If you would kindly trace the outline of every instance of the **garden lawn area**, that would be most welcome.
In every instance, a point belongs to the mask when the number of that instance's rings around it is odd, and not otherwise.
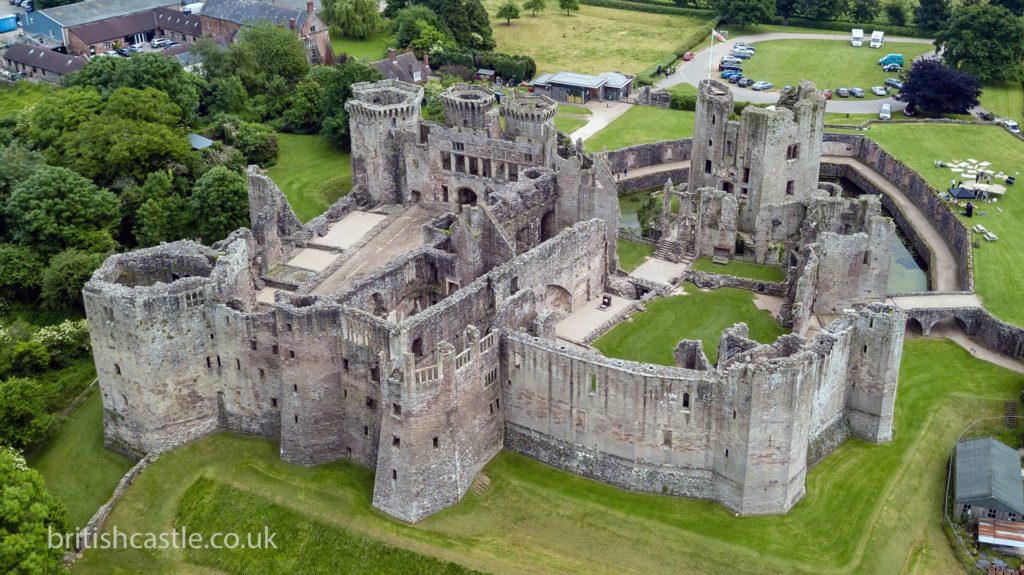
[[[1024,121],[1024,86],[1021,81],[1002,81],[1004,82],[990,83],[982,86],[981,105],[997,116],[1012,118],[1019,122]]]
[[[585,141],[587,151],[598,152],[606,147],[610,150],[646,143],[675,139],[692,136],[695,112],[636,105],[630,108],[627,112]]]
[[[781,282],[785,280],[785,271],[778,267],[732,260],[725,264],[714,264],[710,258],[702,257],[694,261],[692,269],[696,271],[701,271],[771,282]]]
[[[628,273],[631,272],[642,264],[652,255],[654,251],[653,247],[628,240],[617,239],[617,251],[620,261],[620,267]]]
[[[0,83],[0,118],[14,117],[24,107],[38,100],[41,96],[55,88],[47,84],[25,81],[19,81],[13,84]]]
[[[691,284],[685,284],[685,295],[676,295],[654,300],[647,304],[646,311],[633,315],[630,320],[622,322],[592,344],[606,356],[634,361],[674,366],[673,350],[681,339],[702,340],[706,356],[712,363],[717,361],[718,345],[722,330],[744,321],[749,327],[750,338],[763,343],[770,343],[789,331],[778,324],[769,311],[756,309],[751,291],[733,288],[722,288],[710,291],[704,291]]]
[[[848,41],[832,40],[773,40],[756,43],[757,54],[743,63],[743,74],[758,81],[764,80],[774,83],[776,92],[786,85],[795,85],[802,80],[812,80],[818,88],[858,87],[865,90],[865,99],[878,99],[870,91],[870,87],[884,85],[884,80],[889,77],[899,77],[898,73],[883,72],[877,60],[889,53],[903,53],[908,66],[913,58],[934,48],[929,44],[919,44],[887,42],[881,50],[873,50],[867,47],[853,48]]]
[[[939,159],[947,161],[971,158],[992,163],[990,167],[1018,177],[1024,172],[1024,143],[1000,127],[990,126],[919,124],[875,125],[865,133],[925,177],[938,190],[946,190],[955,174],[947,168],[934,168],[934,160]],[[989,242],[981,239],[980,247],[973,250],[975,287],[986,308],[999,318],[1024,327],[1024,306],[1020,306],[1020,294],[1024,292],[1024,257],[1020,248],[1024,239],[1024,192],[1019,185],[1007,187],[1007,193],[995,204],[982,204],[981,208],[990,214],[986,217],[963,218],[969,227],[980,223],[999,237],[999,241]]]
[[[387,30],[386,22],[383,29],[362,40],[352,38],[332,36],[331,41],[334,52],[339,56],[343,53],[367,62],[379,60],[386,56],[391,37]]]
[[[267,175],[272,178],[286,196],[299,219],[305,222],[319,215],[351,189],[351,162],[349,153],[337,149],[333,144],[317,135],[302,135],[277,133],[279,152],[276,164],[266,170]]]
[[[1022,377],[974,358],[950,341],[907,339],[895,409],[893,442],[881,446],[851,439],[807,473],[807,495],[786,515],[736,518],[727,509],[710,502],[634,493],[562,472],[519,455],[503,451],[485,469],[493,484],[480,495],[470,492],[459,504],[413,526],[391,519],[370,507],[373,471],[343,461],[311,468],[283,463],[273,442],[221,433],[165,454],[137,478],[107,523],[129,533],[172,530],[177,517],[197,517],[200,531],[230,520],[233,532],[267,524],[294,562],[291,573],[319,571],[313,562],[330,554],[351,555],[352,534],[493,573],[679,573],[681,564],[691,574],[860,574],[898,573],[913,575],[962,572],[941,529],[941,505],[949,450],[964,426],[974,418],[1001,415],[1004,401],[1018,399]],[[189,563],[181,550],[92,550],[72,568],[72,573],[160,573],[209,572]],[[278,563],[254,569],[255,554],[200,561],[228,573],[277,572]],[[358,552],[390,562],[382,548],[363,542]],[[330,532],[311,531],[303,519],[325,525]],[[286,547],[293,543],[301,547],[301,557]],[[200,496],[207,508],[194,507]],[[438,564],[424,561],[425,569]]]
[[[496,50],[507,53],[529,55],[536,61],[538,73],[568,71],[592,74],[608,71],[636,74],[663,58],[675,48],[684,30],[702,25],[702,18],[654,14],[582,5],[580,11],[570,16],[558,10],[557,2],[549,2],[546,10],[532,17],[529,11],[522,10],[522,16],[510,26],[494,16],[504,0],[483,0],[492,18],[493,36],[497,43]]]
[[[826,112],[824,120],[825,124],[859,126],[865,122],[871,120],[878,120],[878,114],[834,113]]]
[[[103,447],[102,413],[103,409],[99,389],[93,389],[89,396],[62,425],[58,432],[37,450],[29,454],[28,463],[43,475],[48,490],[63,501],[68,509],[69,526],[74,530],[83,527],[102,504],[109,499],[121,477],[134,465],[130,460]],[[85,382],[92,381],[93,375]]]
[[[558,114],[554,117],[554,122],[557,130],[568,135],[588,123],[588,120],[573,116],[569,116]]]

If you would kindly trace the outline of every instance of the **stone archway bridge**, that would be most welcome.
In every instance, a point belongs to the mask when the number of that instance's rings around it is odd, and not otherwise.
[[[955,318],[966,335],[977,334],[983,321],[982,315],[987,315],[981,302],[976,294],[967,292],[927,292],[918,294],[898,295],[887,298],[887,302],[905,312],[908,318],[908,324],[913,321],[919,325],[923,335],[928,336],[935,325],[944,319]]]

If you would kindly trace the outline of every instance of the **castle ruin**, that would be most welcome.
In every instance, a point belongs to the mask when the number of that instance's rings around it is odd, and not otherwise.
[[[889,441],[905,318],[873,291],[884,252],[877,239],[893,229],[870,200],[847,200],[816,181],[823,109],[803,85],[772,110],[745,110],[739,123],[727,120],[720,94],[701,90],[693,159],[712,163],[677,194],[687,206],[677,214],[663,213],[662,232],[685,250],[726,250],[731,258],[791,257],[785,322],[797,328],[819,312],[835,318],[808,339],[791,333],[768,345],[752,341],[741,323],[722,333],[717,364],[710,364],[699,341],[679,341],[673,367],[618,360],[556,338],[556,325],[608,295],[633,300],[653,288],[620,272],[614,244],[618,227],[617,189],[606,162],[558,134],[552,121],[558,105],[547,97],[511,92],[500,100],[487,88],[459,84],[444,93],[445,123],[420,118],[421,88],[395,81],[356,85],[348,108],[352,135],[353,192],[304,225],[278,188],[257,167],[249,167],[250,225],[210,247],[184,240],[110,257],[83,290],[104,409],[106,444],[136,454],[166,451],[221,429],[257,435],[279,442],[281,459],[309,466],[344,459],[376,469],[372,505],[401,520],[415,522],[460,501],[487,462],[503,448],[627,489],[709,499],[744,515],[784,513],[804,495],[806,470],[851,435],[873,442]],[[754,254],[737,253],[734,237],[745,233]],[[787,158],[793,139],[802,147],[797,157]]]

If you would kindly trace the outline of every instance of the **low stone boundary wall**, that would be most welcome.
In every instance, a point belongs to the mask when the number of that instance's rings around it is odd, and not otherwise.
[[[158,455],[148,455],[140,460],[122,477],[110,499],[99,508],[86,525],[78,533],[84,541],[94,541],[96,534],[101,532],[106,522],[116,505],[124,495],[127,489],[142,471],[157,459]],[[63,560],[64,567],[69,567],[82,556],[86,549],[78,547],[78,543],[76,540],[76,548],[65,552]]]
[[[617,234],[618,238],[649,246],[656,246],[656,242],[650,238],[648,238],[634,232],[629,231],[619,227]]]
[[[716,289],[726,287],[737,288],[773,296],[785,297],[787,290],[786,282],[772,282],[702,271],[688,270],[684,275],[685,279],[702,288],[709,289]]]
[[[689,175],[689,167],[678,168],[646,174],[639,176],[635,176],[618,180],[619,194],[622,195],[654,188],[661,188],[669,178],[675,184],[688,181]]]
[[[603,152],[612,173],[621,173],[629,169],[635,169],[667,163],[689,160],[692,149],[692,138],[684,138],[675,140],[669,140],[632,146],[611,151]]]

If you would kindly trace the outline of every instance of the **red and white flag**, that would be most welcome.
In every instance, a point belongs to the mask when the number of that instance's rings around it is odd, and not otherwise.
[[[717,31],[713,29],[712,31],[712,35],[715,40],[722,42],[726,42],[726,38],[720,33]]]

